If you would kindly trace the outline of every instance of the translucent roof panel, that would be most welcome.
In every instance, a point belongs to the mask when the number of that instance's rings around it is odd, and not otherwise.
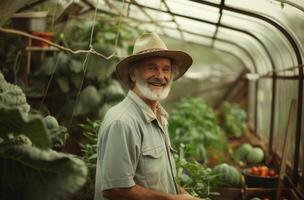
[[[193,17],[210,21],[215,22],[217,22],[219,17],[219,9],[204,5],[205,4],[200,4],[189,1],[171,0],[166,0],[168,1],[164,1],[168,6],[172,12],[183,15],[191,17]],[[191,11],[191,12],[188,11],[192,10]]]
[[[303,46],[304,42],[303,30],[302,26],[298,26],[303,24],[304,16],[304,12],[300,10],[300,9],[285,2],[284,8],[281,7],[280,2],[276,0],[273,1],[265,0],[247,1],[239,0],[226,0],[225,3],[227,6],[236,7],[242,9],[251,11],[257,13],[259,13],[267,17],[276,21],[290,33],[296,41],[297,45],[301,49],[302,53],[302,59],[304,50]],[[291,1],[296,5],[304,9],[304,1],[298,1]]]
[[[222,24],[228,25],[245,30],[255,35],[265,46],[273,60],[277,68],[282,68],[285,66],[292,66],[296,65],[296,58],[292,47],[281,32],[279,32],[276,28],[261,20],[255,18],[242,15],[228,11],[224,11],[224,15],[222,19]],[[275,48],[273,44],[277,44]],[[267,56],[266,52],[265,53]]]
[[[220,28],[218,32],[217,37],[221,38],[225,38],[241,46],[248,51],[251,56],[256,62],[256,67],[258,71],[257,72],[262,74],[265,73],[271,69],[270,64],[270,62],[267,56],[265,56],[265,53],[262,47],[257,43],[255,39],[243,33],[234,31],[235,30],[231,30],[224,28]],[[252,70],[250,71],[254,71],[256,70]]]
[[[199,34],[203,34],[213,36],[215,32],[216,28],[217,27],[213,25],[200,22],[191,20],[181,17],[176,17],[175,19],[182,29],[191,31]]]
[[[234,45],[227,43],[219,41],[216,41],[214,44],[214,48],[218,49],[231,54],[235,56],[236,57],[241,60],[248,70],[252,71],[252,67],[254,64],[251,60],[246,53],[239,48]]]
[[[187,43],[187,41],[191,42],[204,45],[205,46],[210,46],[212,41],[210,38],[206,38],[194,35],[193,34],[183,33],[184,38]],[[174,38],[179,39],[181,38],[181,34],[178,30],[174,30],[165,28],[164,30],[165,30],[166,35]]]

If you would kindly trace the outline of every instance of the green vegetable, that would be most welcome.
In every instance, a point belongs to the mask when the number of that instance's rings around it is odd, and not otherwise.
[[[82,105],[86,105],[90,107],[96,107],[99,103],[101,99],[101,98],[97,90],[94,86],[90,85],[88,86],[82,90],[80,97],[80,101]]]
[[[27,113],[29,112],[30,108],[31,107],[27,104],[25,95],[19,86],[8,83],[5,79],[2,73],[0,71],[0,106],[3,106],[9,108],[17,108],[21,110],[22,112]]]
[[[253,198],[249,199],[251,200],[263,200],[261,198],[255,197]]]
[[[50,149],[52,146],[50,132],[46,127],[41,116],[29,113],[29,107],[25,99],[25,95],[20,88],[5,81],[0,72],[0,94],[1,98],[0,103],[0,170],[1,177],[0,182],[0,191],[0,199],[40,200],[42,196],[46,200],[55,200],[66,199],[72,193],[79,189],[85,183],[87,174],[87,168],[83,161],[71,155],[62,153],[58,153]]]
[[[217,175],[217,179],[220,183],[220,186],[237,187],[239,187],[241,184],[241,173],[235,168],[225,163],[223,163],[221,164],[216,166],[213,170],[218,176]]]
[[[235,154],[235,158],[237,162],[242,161],[242,162],[246,162],[247,156],[252,149],[252,146],[250,144],[246,143],[242,144],[236,151]]]
[[[99,104],[101,100],[101,97],[97,90],[94,86],[90,85],[88,86],[82,90],[82,91],[79,98],[80,98],[79,102],[75,109],[76,109],[75,113],[77,114],[75,115],[85,115],[95,111]]]
[[[194,196],[197,196],[205,199],[214,195],[219,195],[214,193],[210,192],[210,187],[217,186],[218,186],[218,184],[216,180],[216,175],[214,171],[212,170],[194,160],[187,160],[185,157],[189,148],[183,144],[180,144],[179,149],[179,153],[174,155],[176,163],[177,175],[177,182],[185,189],[191,194]]]
[[[119,101],[123,99],[125,95],[125,93],[122,87],[119,82],[115,80],[111,80],[109,84],[106,88],[101,88],[100,90],[100,94],[102,94],[104,98],[104,101],[107,102]]]
[[[49,115],[47,116],[43,119],[43,120],[46,125],[47,128],[50,129],[54,129],[59,128],[59,125],[55,117]]]
[[[176,147],[182,143],[189,146],[189,150],[186,156],[188,158],[192,158],[201,162],[206,162],[209,155],[206,150],[210,147],[216,155],[219,151],[226,151],[228,147],[227,146],[227,142],[225,134],[221,131],[220,127],[216,123],[216,117],[211,106],[210,106],[200,99],[198,98],[192,98],[188,97],[181,100],[174,108],[170,114],[169,123],[169,131],[172,143]]]
[[[42,196],[46,200],[55,200],[66,199],[68,195],[74,192],[82,186],[86,182],[87,169],[83,161],[80,160],[73,156],[61,153],[58,153],[52,150],[43,150],[32,146],[22,145],[17,146],[12,146],[0,147],[0,169],[1,179],[0,190],[5,192],[0,194],[0,199],[40,200]]]
[[[224,102],[221,106],[221,110],[223,114],[223,120],[222,127],[228,136],[240,137],[245,134],[247,128],[247,124],[246,119],[247,121],[247,115],[245,111],[238,106],[240,105],[235,104],[227,103],[229,102]]]
[[[255,164],[262,162],[264,158],[264,153],[262,149],[258,147],[253,148],[249,153],[248,152],[247,159],[248,163]]]

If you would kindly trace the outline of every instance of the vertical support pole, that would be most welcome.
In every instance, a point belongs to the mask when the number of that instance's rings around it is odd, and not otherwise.
[[[256,137],[258,135],[257,130],[258,132],[258,89],[259,79],[257,79],[255,83],[255,127],[254,131],[255,129],[255,133]]]
[[[276,88],[277,80],[276,73],[274,73],[272,77],[272,92],[271,109],[271,117],[270,132],[268,148],[268,151],[270,154],[273,153],[273,143],[274,127],[274,122],[275,114],[276,96]]]

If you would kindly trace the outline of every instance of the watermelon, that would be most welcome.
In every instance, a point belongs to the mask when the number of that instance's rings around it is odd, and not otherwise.
[[[235,154],[235,160],[238,162],[243,161],[241,162],[246,162],[247,157],[250,151],[253,149],[251,145],[247,143],[242,144],[236,151]]]
[[[257,164],[263,161],[264,157],[264,152],[261,148],[257,147],[255,147],[248,153],[247,158],[247,162],[253,164]]]
[[[222,164],[215,166],[215,168],[213,170],[214,172],[217,176],[217,178],[216,178],[220,184],[219,186],[238,187],[241,185],[241,174],[236,168],[225,163],[222,163]]]

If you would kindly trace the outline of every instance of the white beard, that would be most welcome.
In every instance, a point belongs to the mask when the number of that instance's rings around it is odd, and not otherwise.
[[[153,91],[153,90],[149,88],[149,84],[148,84],[147,80],[143,79],[137,71],[135,71],[136,85],[140,93],[146,98],[150,100],[156,101],[160,101],[166,98],[168,95],[170,91],[172,83],[172,79],[170,80],[168,84],[161,89],[156,91]]]

